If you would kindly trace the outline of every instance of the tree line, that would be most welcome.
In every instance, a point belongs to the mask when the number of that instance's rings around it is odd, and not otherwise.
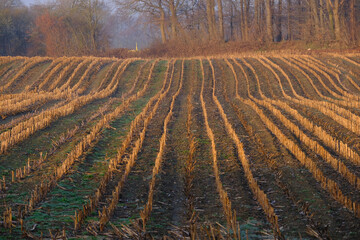
[[[140,38],[158,38],[162,43],[175,42],[203,44],[209,42],[226,42],[267,43],[287,41],[300,41],[310,45],[314,43],[322,45],[355,46],[360,46],[360,0],[113,0],[105,2],[101,0],[57,0],[47,3],[34,5],[27,7],[18,0],[0,0],[0,55],[45,55],[49,56],[94,55],[107,51],[111,46],[111,36],[114,36],[114,16],[121,16],[121,19],[132,19],[132,23],[141,18],[138,25],[147,25],[135,29],[136,25],[129,26],[126,30],[118,32],[118,39],[126,39],[127,35],[140,29],[151,29],[152,33],[143,33]],[[110,9],[109,4],[116,7],[117,11]]]
[[[215,0],[116,0],[119,5],[136,13],[146,13],[159,26],[162,42],[174,39],[180,40],[195,39],[229,41],[229,40],[278,42],[286,40],[297,40],[327,42],[336,42],[348,45],[357,45],[359,40],[360,0]]]
[[[25,6],[20,0],[0,0],[0,55],[37,55],[60,56],[83,55],[92,55],[104,49],[108,48],[109,39],[109,35],[106,29],[106,21],[110,11],[103,1],[99,0],[58,0],[44,4],[37,4],[30,7]]]

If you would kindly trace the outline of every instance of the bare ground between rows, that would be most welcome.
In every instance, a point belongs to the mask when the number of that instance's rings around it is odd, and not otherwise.
[[[309,237],[306,232],[308,222],[304,216],[299,214],[299,210],[295,207],[293,202],[287,198],[283,191],[278,185],[275,176],[277,173],[272,170],[268,162],[265,161],[264,157],[259,150],[258,142],[254,142],[253,137],[246,130],[244,124],[250,124],[255,134],[259,136],[264,146],[266,152],[272,159],[278,163],[283,160],[278,158],[282,158],[282,152],[275,145],[272,137],[254,111],[244,104],[238,105],[231,105],[229,101],[236,97],[233,95],[228,95],[229,86],[228,83],[234,81],[231,72],[223,66],[221,62],[216,62],[218,69],[216,76],[218,81],[216,94],[223,107],[228,119],[234,128],[238,135],[244,145],[244,149],[250,163],[252,172],[254,176],[257,180],[260,187],[267,195],[279,218],[280,227],[285,237],[298,237],[299,231],[304,236]],[[239,117],[244,119],[242,123]]]
[[[295,58],[291,58],[296,60],[292,62],[296,64],[300,63],[301,65],[305,65],[309,70],[302,66],[298,65],[299,67],[309,74],[309,76],[313,76],[314,77],[313,80],[317,83],[316,85],[319,89],[320,85],[323,89],[323,84],[328,87],[332,92],[331,94],[328,90],[326,90],[331,96],[334,92],[335,93],[339,95],[342,95],[335,87],[325,75],[321,72],[319,70],[316,66],[306,64],[302,62]],[[322,81],[323,83],[322,85],[316,76],[315,75],[315,74],[318,75]],[[330,79],[337,81],[336,79],[332,79],[331,75],[330,78]],[[316,72],[314,73],[316,74],[310,72]]]
[[[245,76],[241,79],[239,79],[240,82],[244,82],[244,87],[246,90],[249,83],[249,90],[251,95],[257,98],[260,98],[260,88],[262,91],[263,87],[261,85],[259,90],[259,87],[256,78],[253,72],[249,67],[245,65],[245,60],[243,59],[237,59],[237,62],[241,65],[244,70],[246,75],[247,75],[249,82],[246,81]],[[235,65],[237,72],[241,72],[243,74],[242,70],[239,67]],[[248,95],[244,96],[246,98],[247,96]]]
[[[311,86],[307,79],[298,72],[295,71],[299,71],[291,67],[289,67],[289,65],[277,58],[268,58],[269,60],[270,61],[279,66],[285,73],[289,78],[292,85],[296,93],[299,95],[310,99],[316,97],[317,95],[313,88]],[[283,82],[287,82],[284,75],[281,73],[280,75],[280,72],[276,71],[282,81]],[[276,70],[273,67],[274,71]]]
[[[90,75],[88,82],[88,83],[84,84],[87,86],[86,89],[83,94],[86,95],[97,89],[100,85],[103,79],[106,75],[110,68],[113,63],[114,62],[107,62],[103,64],[102,63],[99,67],[99,70],[95,73]],[[126,73],[128,72],[127,70]]]
[[[30,68],[15,80],[6,91],[6,92],[11,93],[19,93],[23,92],[26,88],[27,86],[31,86],[33,82],[37,81],[36,80],[46,68],[50,65],[51,61],[49,60],[47,61],[43,61]]]
[[[62,99],[63,100],[55,100],[47,101],[44,103],[35,104],[27,109],[23,111],[19,112],[14,115],[9,116],[5,116],[1,119],[0,117],[0,133],[10,129],[14,126],[20,122],[30,118],[30,117],[52,108],[61,106],[68,102],[70,100],[66,100]]]
[[[325,174],[325,176],[337,183],[342,191],[353,200],[357,201],[358,200],[356,192],[358,192],[355,187],[354,187],[343,177],[335,170],[323,159],[313,151],[291,132],[288,128],[284,126],[282,122],[275,117],[269,110],[261,106],[264,112],[268,117],[270,119],[277,125],[279,129],[281,129],[286,136],[297,144],[306,154],[309,157],[316,163],[318,168]]]
[[[19,67],[23,63],[27,60],[24,59],[20,59],[22,60],[15,60],[10,63],[11,65],[12,66],[1,75],[0,76],[0,83],[1,85],[5,85],[7,82],[7,81],[11,79],[11,77],[15,76],[16,72],[15,69]]]
[[[180,70],[176,70],[173,83],[170,92],[160,104],[158,110],[151,121],[147,129],[142,149],[139,154],[134,166],[126,181],[117,207],[111,219],[112,223],[119,227],[123,224],[129,224],[130,220],[137,219],[139,216],[140,210],[147,200],[148,184],[151,178],[152,170],[159,146],[159,139],[163,130],[163,121],[168,111],[171,97],[177,90],[178,79],[176,77],[176,72]],[[114,175],[111,181],[107,186],[105,195],[100,202],[100,206],[97,208],[100,210],[106,205],[111,198],[112,191],[121,177],[121,173]],[[94,214],[87,220],[90,221],[97,219],[96,214]],[[164,70],[159,77],[162,81],[164,77]],[[178,63],[174,68],[179,69]],[[110,230],[112,228],[110,227],[104,231]]]
[[[186,212],[186,198],[184,194],[184,165],[189,152],[187,134],[185,130],[186,128],[187,110],[187,94],[190,90],[190,81],[192,81],[192,76],[185,72],[190,70],[190,62],[186,61],[184,64],[184,70],[185,74],[183,80],[183,86],[178,96],[175,101],[173,111],[173,115],[169,125],[168,126],[168,137],[166,141],[166,146],[163,161],[162,170],[159,175],[158,180],[157,187],[154,194],[154,199],[153,210],[151,215],[151,219],[148,225],[147,230],[152,233],[152,237],[159,238],[169,234],[169,231],[173,231],[175,230],[174,226],[181,228],[187,225]]]
[[[294,192],[297,198],[310,203],[310,207],[315,213],[315,218],[317,222],[323,223],[323,227],[327,225],[331,235],[336,237],[343,236],[350,239],[355,233],[357,219],[355,219],[353,215],[345,210],[327,194],[313,178],[309,172],[301,166],[299,164],[278,141],[275,137],[273,137],[276,144],[279,148],[283,149],[284,158],[286,165],[284,165],[283,172],[285,176],[284,179],[295,179],[287,181],[291,187],[291,191]],[[337,219],[334,216],[342,215],[343,210],[347,216],[341,220]],[[342,227],[350,219],[350,223],[347,230],[343,231]],[[249,121],[251,124],[255,117],[250,117]],[[238,106],[244,106],[244,103],[238,103]],[[255,129],[261,129],[258,125]],[[244,111],[247,115],[249,110]],[[286,155],[291,156],[290,158],[285,157]],[[262,130],[261,132],[257,134],[262,134]],[[294,160],[289,161],[290,159]],[[340,211],[340,214],[337,212]]]
[[[0,156],[0,161],[2,161],[3,171],[3,175],[9,175],[11,171],[26,164],[28,158],[33,159],[39,158],[39,152],[44,153],[49,152],[52,147],[52,141],[56,141],[61,134],[79,125],[93,114],[103,105],[111,99],[106,98],[104,99],[96,100],[88,104],[77,110],[72,114],[57,120],[48,127],[35,133],[27,139],[11,148],[7,154]],[[100,115],[81,129],[81,131],[72,138],[71,141],[65,144],[44,164],[40,170],[35,172],[32,177],[28,177],[23,181],[21,183],[12,185],[8,191],[11,197],[16,192],[21,192],[22,196],[30,190],[32,186],[36,185],[42,176],[53,172],[54,166],[57,166],[62,161],[75,145],[82,137],[101,117]],[[118,97],[127,89],[126,88],[119,90],[114,94],[115,100],[111,107],[114,108],[122,103],[122,99]],[[123,81],[129,81],[129,77]]]
[[[237,153],[237,149],[232,140],[226,131],[224,123],[216,106],[212,98],[212,90],[213,86],[212,81],[212,74],[207,63],[204,64],[206,81],[205,80],[204,101],[205,99],[209,120],[209,124],[214,133],[216,146],[220,178],[224,188],[227,192],[233,208],[236,212],[236,217],[245,238],[245,231],[247,231],[249,237],[253,239],[264,238],[263,234],[266,232],[272,234],[271,227],[268,223],[266,218],[261,208],[255,199],[249,187],[241,162]],[[232,127],[237,130],[238,135],[243,142],[246,141],[246,134],[238,122],[232,122]],[[217,76],[220,72],[216,68],[218,64],[214,61],[215,73],[217,77],[216,92],[222,87],[223,82],[218,81],[221,77]],[[232,110],[227,116],[229,120],[236,120]],[[219,100],[223,100],[221,96],[217,96]],[[229,106],[222,106],[225,108]]]
[[[193,177],[194,175],[192,192],[194,199],[194,209],[197,216],[197,224],[202,225],[215,224],[218,222],[224,224],[225,220],[219,196],[216,190],[215,177],[213,174],[213,168],[211,150],[211,143],[206,133],[204,122],[204,117],[201,106],[200,95],[202,79],[199,60],[194,60],[193,87],[193,106],[191,127],[196,143],[196,150],[194,159],[195,163],[195,167],[193,171]]]
[[[233,60],[229,60],[229,62],[232,66],[238,79],[238,84],[237,88],[238,90],[238,94],[243,98],[248,98],[247,86],[248,86],[247,82],[243,73],[239,67],[235,64]],[[235,82],[231,82],[231,81],[226,85],[230,86],[231,83],[232,88],[229,89],[229,92],[233,93],[235,96],[236,87]]]
[[[310,108],[302,106],[298,104],[293,103],[289,103],[289,105],[296,109],[301,115],[308,119],[309,119],[317,125],[322,127],[326,132],[335,138],[344,142],[359,154],[360,152],[360,141],[359,136],[347,129],[340,125],[332,119],[314,108]],[[339,156],[334,152],[330,149],[327,149],[335,155],[335,157],[341,159],[341,161],[345,163],[348,168],[358,176],[360,176],[360,166],[357,166],[350,161]]]
[[[315,212],[317,215],[323,218],[319,221],[324,223],[324,225],[329,225],[329,230],[330,236],[337,238],[341,236],[345,238],[350,238],[354,234],[354,230],[358,227],[359,222],[357,218],[350,212],[332,198],[327,191],[323,190],[318,182],[313,184],[319,189],[315,191],[309,199],[306,199],[307,202],[312,203],[323,203],[320,205],[310,205],[311,210]],[[290,139],[296,143],[306,154],[310,158],[315,162],[316,162],[318,167],[323,171],[324,175],[330,179],[335,180],[340,185],[342,190],[347,196],[351,196],[351,194],[345,190],[350,187],[344,182],[343,178],[339,180],[339,175],[335,173],[333,169],[328,168],[327,166],[321,165],[316,154],[315,154],[303,144],[279,121],[269,112],[267,110],[263,109],[265,113],[279,128]],[[313,180],[313,176],[309,176],[309,181]],[[308,170],[304,170],[304,172],[300,171],[302,173],[308,172]],[[348,222],[346,226],[344,226],[344,222]],[[316,200],[321,199],[321,202]]]
[[[358,66],[344,59],[337,57],[328,57],[330,58],[326,58],[327,62],[334,64],[336,66],[340,65],[341,66],[347,70],[352,72],[356,74],[358,76],[360,76],[360,70]],[[356,78],[354,78],[355,82],[359,85],[360,85],[360,79]]]
[[[40,88],[45,91],[50,91],[54,89],[59,88],[64,84],[65,84],[70,77],[73,73],[79,64],[83,61],[79,60],[74,60],[74,62],[64,63],[66,64],[61,63],[59,63],[64,65],[57,71],[56,72],[60,74],[61,73],[63,73],[63,70],[70,65],[71,65],[64,74],[57,84],[50,89],[50,87],[55,83],[51,81],[54,81],[58,79],[58,74],[53,74],[49,80]],[[80,74],[84,73],[85,72],[85,68],[82,68],[76,73],[75,77],[79,80],[81,76]],[[34,87],[39,87],[40,81],[37,85],[36,83]]]
[[[48,229],[58,230],[63,228],[72,229],[73,223],[72,217],[75,210],[81,208],[86,201],[88,196],[92,194],[102,176],[107,169],[108,160],[116,155],[117,150],[123,139],[122,139],[128,130],[130,123],[146,104],[149,99],[155,92],[158,87],[159,89],[159,84],[155,82],[151,86],[146,96],[136,101],[128,111],[110,124],[110,128],[105,130],[101,135],[100,139],[89,149],[85,155],[81,157],[81,163],[75,165],[67,176],[59,182],[57,187],[50,192],[43,203],[40,204],[38,209],[36,210],[24,221],[27,228],[32,229],[36,224],[36,229],[32,230],[35,233],[47,232]]]
[[[43,204],[39,204],[39,209],[31,214],[31,216],[25,219],[25,224],[29,230],[34,224],[38,224],[36,232],[45,231],[48,229],[60,229],[65,228],[71,234],[73,230],[73,222],[72,217],[75,211],[81,208],[88,200],[88,196],[92,195],[97,186],[108,167],[108,161],[116,155],[118,147],[122,142],[129,128],[130,123],[146,104],[148,98],[144,98],[134,103],[132,107],[119,118],[112,122],[108,128],[104,130],[100,137],[99,141],[95,142],[92,148],[88,150],[86,154],[80,159],[80,163],[75,165],[68,175],[62,180],[58,182],[59,186],[52,191],[48,195]]]
[[[271,71],[259,62],[258,60],[250,58],[246,58],[247,62],[254,68],[260,82],[262,92],[268,97],[277,99],[278,98],[282,98],[283,96],[279,83]],[[283,84],[283,88],[285,92],[286,93],[291,96],[292,96],[292,92],[290,92],[290,86],[284,82],[280,82]]]
[[[6,83],[5,81],[7,78],[5,77],[6,75],[7,74],[24,60],[11,60],[6,62],[5,62],[0,65],[0,84],[2,84],[2,85]]]
[[[339,70],[340,70],[339,76],[339,80],[341,83],[349,93],[355,94],[359,94],[359,90],[349,81],[347,77],[350,77],[355,83],[357,78],[356,78],[352,72],[351,75],[349,71],[350,69],[349,68],[345,68],[336,64],[336,65],[329,62],[324,59],[315,59],[322,63],[326,69],[326,72],[330,73],[331,72],[327,70],[329,70],[337,72]]]

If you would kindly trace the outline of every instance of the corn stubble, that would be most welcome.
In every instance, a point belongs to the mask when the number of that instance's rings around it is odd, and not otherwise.
[[[249,122],[245,119],[237,104],[243,104],[253,111],[268,130],[310,174],[327,195],[353,214],[356,219],[360,218],[360,205],[348,188],[357,194],[360,190],[360,181],[357,168],[360,164],[360,151],[357,146],[328,129],[338,130],[360,136],[360,117],[356,109],[360,107],[358,70],[360,63],[355,60],[359,55],[350,54],[346,55],[330,54],[326,57],[345,62],[350,66],[336,65],[317,56],[303,55],[268,54],[264,55],[253,54],[248,56],[224,56],[191,60],[200,62],[200,78],[190,79],[189,93],[184,91],[185,60],[181,60],[181,69],[179,83],[175,92],[174,85],[175,59],[168,60],[161,88],[150,98],[141,111],[130,123],[126,134],[114,157],[110,158],[98,186],[73,216],[73,234],[78,233],[85,228],[93,235],[104,234],[111,226],[112,235],[121,238],[140,238],[152,237],[148,231],[156,192],[167,150],[167,140],[172,121],[177,115],[174,111],[175,101],[183,94],[187,94],[184,128],[188,150],[183,169],[183,189],[186,211],[183,216],[186,226],[172,226],[169,235],[175,238],[241,239],[240,225],[237,216],[243,214],[234,210],[231,196],[227,192],[225,180],[219,172],[218,152],[214,133],[211,127],[215,120],[210,118],[213,104],[221,119],[217,124],[226,130],[226,136],[233,142],[237,157],[244,171],[244,176],[253,196],[261,208],[272,227],[275,239],[287,237],[279,223],[279,217],[286,216],[272,204],[272,196],[262,189],[258,181],[256,167],[246,155],[246,146],[216,91],[227,79],[217,79],[213,61],[225,61],[223,68],[229,68],[235,82],[235,99],[228,97],[224,86],[225,101],[232,107],[250,139],[253,148],[258,150],[269,168],[275,173],[275,182],[289,201],[311,222],[306,231],[311,236],[327,238],[329,233],[321,231],[321,224],[314,219],[309,203],[300,199],[288,186],[280,165],[266,154],[267,149]],[[20,166],[7,171],[0,180],[0,191],[3,195],[16,184],[23,184],[24,179],[29,179],[78,133],[82,135],[66,157],[32,189],[24,204],[15,211],[12,202],[3,204],[1,223],[3,227],[10,230],[20,227],[25,237],[37,237],[23,225],[28,216],[40,206],[47,196],[95,144],[103,132],[114,120],[131,111],[133,103],[146,95],[154,78],[155,67],[160,59],[143,61],[124,95],[120,105],[112,109],[114,99],[110,99],[122,86],[123,75],[137,59],[120,60],[111,58],[79,57],[48,58],[0,57],[0,75],[5,83],[0,88],[0,114],[3,119],[14,118],[0,125],[0,154],[6,159],[12,147],[24,141],[30,140],[32,135],[52,125],[56,120],[70,115],[96,100],[109,98],[106,104],[97,110],[86,120],[61,134],[48,151],[38,153],[36,159],[29,159]],[[149,189],[145,204],[133,224],[118,226],[111,222],[117,219],[114,214],[124,188],[142,150],[147,147],[144,143],[147,131],[165,100],[169,100],[169,108],[161,123],[162,131],[158,139],[160,143],[148,183]],[[216,190],[226,220],[225,227],[219,223],[201,223],[194,205],[196,194],[194,181],[197,167],[201,167],[196,161],[197,146],[193,128],[194,104],[200,104],[204,125],[200,127],[205,131],[211,146],[212,173],[215,177]],[[49,65],[27,86],[27,73],[44,64]],[[315,112],[333,120],[325,129],[313,114]],[[93,78],[105,65],[109,66],[97,84],[90,85]],[[195,81],[201,81],[199,103],[194,102]],[[96,211],[99,215],[97,220],[83,226],[90,215]],[[68,236],[64,229],[55,233],[49,230],[50,237]],[[306,85],[316,96],[298,91]],[[40,111],[35,110],[53,101],[57,103]],[[22,92],[11,92],[19,85],[24,85]],[[87,132],[79,131],[86,125],[92,126]],[[260,71],[267,71],[266,80],[260,76]],[[208,80],[203,66],[208,66]],[[240,95],[240,90],[245,90],[245,96]],[[140,80],[146,71],[144,83]],[[331,174],[323,166],[332,170]],[[307,109],[306,115],[301,109]],[[291,78],[289,72],[297,79]],[[301,81],[300,86],[294,85]]]

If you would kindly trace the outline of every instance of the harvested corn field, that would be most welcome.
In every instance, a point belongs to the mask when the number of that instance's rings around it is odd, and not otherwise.
[[[0,156],[1,238],[83,238],[93,236],[97,238],[158,239],[166,236],[171,239],[286,239],[360,239],[360,55],[323,55],[322,56],[300,55],[282,55],[189,59],[123,59],[82,57],[44,58],[0,57],[0,137],[1,143]]]

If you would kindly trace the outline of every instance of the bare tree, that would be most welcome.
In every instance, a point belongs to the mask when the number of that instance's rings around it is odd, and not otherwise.
[[[215,39],[216,37],[215,12],[214,7],[215,9],[215,5],[214,0],[206,0],[206,7],[207,19],[208,29],[210,37],[210,39]]]
[[[223,11],[223,7],[222,0],[217,0],[218,15],[219,21],[219,38],[220,40],[224,40],[224,22]]]
[[[269,42],[273,41],[273,35],[272,18],[272,11],[271,0],[266,0],[266,27],[267,41],[269,41]]]

